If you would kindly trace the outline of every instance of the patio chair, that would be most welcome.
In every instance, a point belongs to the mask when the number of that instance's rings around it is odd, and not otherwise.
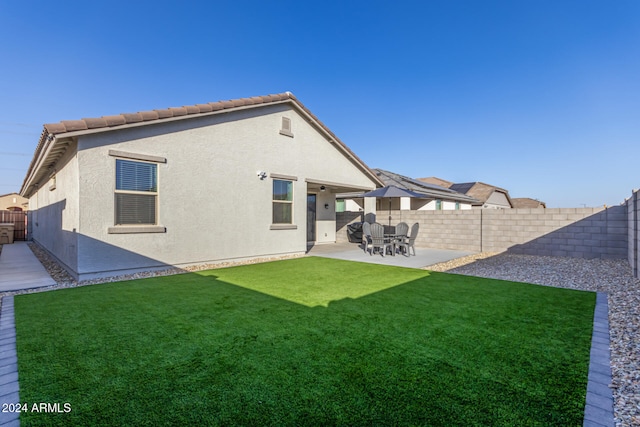
[[[403,222],[400,222],[395,228],[395,233],[396,237],[399,241],[403,241],[408,237],[409,227],[407,223]]]
[[[384,256],[388,247],[393,247],[393,244],[389,240],[384,237],[384,228],[381,224],[375,223],[370,225],[371,235],[371,256],[376,248],[382,249],[381,255]]]
[[[406,249],[406,254],[410,257],[410,248],[413,248],[413,255],[416,256],[415,246],[415,241],[418,234],[419,228],[419,223],[415,223],[411,228],[411,232],[408,238],[403,242],[398,242],[397,244],[402,252],[402,248]]]
[[[364,222],[362,228],[362,243],[364,247],[365,252],[369,251],[369,247],[371,244],[371,227],[370,229],[371,224],[367,222]]]

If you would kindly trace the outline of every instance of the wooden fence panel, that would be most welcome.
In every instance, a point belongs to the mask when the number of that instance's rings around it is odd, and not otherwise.
[[[0,223],[14,223],[14,241],[19,240],[23,241],[27,239],[27,213],[23,211],[12,211],[0,210]]]

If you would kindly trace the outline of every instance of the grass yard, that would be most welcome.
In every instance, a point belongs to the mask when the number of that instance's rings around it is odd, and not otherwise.
[[[18,296],[15,305],[21,402],[70,403],[71,413],[21,413],[22,425],[110,425],[375,426],[582,426],[595,298],[592,293],[417,270],[312,257]]]

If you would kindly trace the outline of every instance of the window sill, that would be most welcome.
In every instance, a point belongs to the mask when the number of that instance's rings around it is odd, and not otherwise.
[[[291,224],[273,224],[270,226],[270,230],[293,230],[297,229],[297,225]]]
[[[144,225],[142,226],[116,226],[108,228],[108,234],[128,234],[151,233],[166,233],[166,227],[160,226]]]

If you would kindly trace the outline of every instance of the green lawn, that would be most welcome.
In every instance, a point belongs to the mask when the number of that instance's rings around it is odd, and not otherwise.
[[[353,262],[310,257],[298,259],[18,296],[15,304],[21,402],[70,403],[71,413],[22,413],[22,425],[115,425],[372,426],[528,426],[581,426],[585,399],[595,294],[541,286]]]

